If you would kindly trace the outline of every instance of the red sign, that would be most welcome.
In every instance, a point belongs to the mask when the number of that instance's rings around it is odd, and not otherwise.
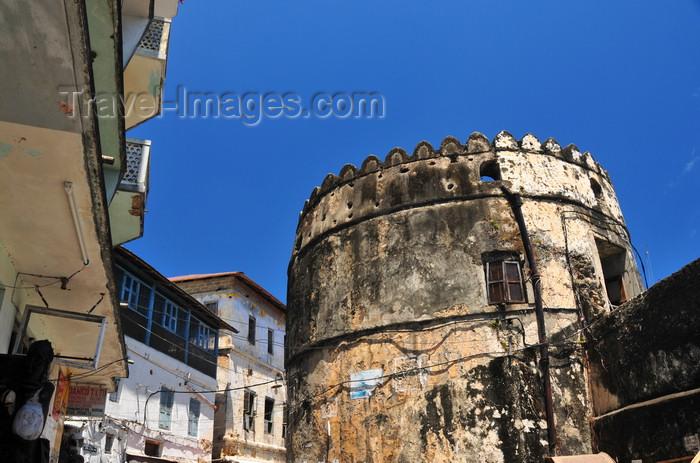
[[[103,417],[105,413],[105,407],[107,394],[107,390],[103,388],[99,388],[83,386],[71,386],[66,415],[70,416]]]
[[[52,410],[52,417],[57,421],[65,414],[69,390],[68,387],[70,383],[70,379],[65,375],[61,369],[59,369],[59,374],[56,389],[53,409]]]

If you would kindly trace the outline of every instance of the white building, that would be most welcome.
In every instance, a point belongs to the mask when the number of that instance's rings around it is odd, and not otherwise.
[[[285,440],[286,428],[286,388],[284,380],[284,346],[286,306],[240,271],[205,275],[194,275],[171,278],[177,284],[201,302],[211,311],[238,330],[241,334],[224,329],[220,335],[218,380],[220,392],[216,396],[217,412],[215,416],[215,429],[213,447],[213,459],[226,462],[251,463],[284,462],[286,458]]]
[[[71,421],[71,425],[82,431],[82,453],[86,461],[92,463],[106,463],[172,461],[185,463],[211,461],[214,424],[218,343],[218,333],[222,328],[235,333],[234,328],[222,321],[193,298],[128,250],[119,247],[115,250],[117,279],[120,284],[121,320],[124,331],[128,356],[132,363],[129,377],[120,380],[116,391],[108,396],[104,419],[95,419]]]
[[[54,382],[58,376],[72,375],[71,386],[91,388],[101,395],[115,388],[115,378],[128,376],[126,353],[119,321],[119,308],[113,269],[112,246],[141,237],[147,196],[150,141],[126,139],[126,130],[159,113],[167,55],[170,20],[177,13],[178,0],[32,0],[3,0],[0,10],[0,60],[4,68],[0,93],[0,282],[0,354],[23,355],[33,340],[49,340],[55,355],[50,375]],[[56,410],[52,400],[41,442],[49,447],[50,458],[57,460],[63,432],[63,417],[59,405],[70,399],[64,393]],[[17,445],[11,438],[0,439],[0,455]],[[0,375],[0,383],[12,382],[12,371]],[[142,104],[127,107],[122,101],[133,102],[136,96]]]

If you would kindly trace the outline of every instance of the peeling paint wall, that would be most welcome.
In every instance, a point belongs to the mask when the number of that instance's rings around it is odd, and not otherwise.
[[[391,151],[384,162],[370,155],[360,169],[347,164],[336,177],[330,173],[303,208],[289,271],[286,361],[288,373],[290,435],[288,441],[288,461],[359,463],[445,461],[484,462],[529,462],[549,454],[532,287],[518,226],[500,187],[504,186],[523,197],[523,211],[540,270],[547,330],[553,343],[550,350],[557,433],[563,454],[590,453],[589,408],[580,327],[609,309],[601,254],[624,258],[622,278],[628,296],[637,295],[642,288],[617,200],[606,171],[572,145],[562,149],[552,138],[542,143],[529,134],[519,142],[503,131],[492,142],[475,132],[464,145],[448,136],[436,152],[426,141],[419,144],[411,157],[398,148]],[[488,304],[485,261],[496,253],[511,256],[522,266],[528,303]],[[495,181],[482,181],[482,175],[496,176]]]
[[[216,309],[220,318],[238,330],[238,334],[222,329],[220,337],[217,376],[219,387],[216,397],[215,431],[213,445],[213,459],[225,458],[232,462],[241,457],[247,461],[265,463],[279,463],[285,460],[283,429],[286,389],[284,385],[283,347],[285,331],[285,314],[250,287],[242,283],[235,275],[224,275],[208,278],[181,280],[176,283],[203,304],[216,303]],[[246,389],[256,394],[254,399],[256,412],[253,421],[253,429],[244,429],[244,402]],[[266,427],[265,416],[265,399],[274,400],[271,429]],[[249,317],[255,317],[255,342],[251,343],[248,337]],[[272,353],[270,353],[269,334],[272,330]]]

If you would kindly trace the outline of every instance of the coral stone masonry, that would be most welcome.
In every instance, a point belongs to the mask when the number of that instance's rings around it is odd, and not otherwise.
[[[288,462],[460,462],[536,462],[555,451],[548,436],[556,435],[555,447],[566,456],[593,452],[589,420],[591,413],[583,348],[587,326],[619,305],[644,291],[625,224],[610,178],[593,158],[572,145],[563,148],[552,138],[542,142],[528,133],[520,141],[503,131],[491,141],[476,132],[465,143],[448,136],[437,151],[426,142],[419,143],[411,156],[397,147],[383,161],[370,155],[359,168],[347,164],[337,176],[330,173],[312,193],[301,213],[289,269],[287,342],[285,350],[289,399]],[[519,226],[509,194],[520,197],[525,227]],[[533,276],[523,239],[527,234],[539,274]],[[540,291],[544,325],[538,330],[534,299]],[[540,353],[543,332],[548,340],[549,362],[547,371]],[[545,376],[551,377],[552,417],[547,413]]]

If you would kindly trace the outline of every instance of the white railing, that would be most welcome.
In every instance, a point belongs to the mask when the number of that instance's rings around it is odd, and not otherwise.
[[[149,164],[150,162],[150,140],[146,140],[127,138],[126,143],[125,171],[119,186],[120,190],[144,192],[148,191]]]

